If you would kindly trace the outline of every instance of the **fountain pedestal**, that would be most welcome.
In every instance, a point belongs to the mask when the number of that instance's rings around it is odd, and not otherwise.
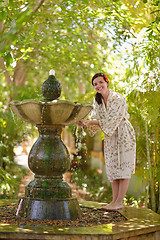
[[[25,192],[25,197],[19,200],[19,204],[17,210],[17,215],[29,218],[42,219],[52,219],[74,220],[81,217],[81,211],[77,199],[74,197],[72,197],[72,192],[70,187],[67,182],[63,181],[62,175],[66,172],[70,165],[70,160],[69,153],[66,147],[62,141],[61,138],[62,125],[38,125],[39,137],[33,146],[29,154],[28,163],[30,168],[35,175],[35,179],[26,187]]]

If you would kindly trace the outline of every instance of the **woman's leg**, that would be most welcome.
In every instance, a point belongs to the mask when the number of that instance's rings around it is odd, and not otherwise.
[[[115,179],[117,180],[113,180],[112,185],[112,201],[108,204],[105,206],[101,208],[103,209],[107,209],[111,207],[112,207],[112,206],[115,202],[118,196],[119,188],[119,179]]]
[[[129,183],[129,179],[116,179],[118,180],[113,180],[112,185],[112,191],[113,199],[111,203],[104,207],[102,208],[108,210],[110,209],[113,210],[119,209],[123,207],[123,200],[127,191]]]
[[[118,205],[122,205],[123,207],[123,200],[125,196],[128,189],[129,184],[129,180],[131,179],[119,179],[119,188],[118,195],[116,199],[115,203],[118,207]]]
[[[129,183],[129,179],[119,179],[119,185],[118,194],[116,200],[109,209],[110,209],[114,210],[119,209],[123,207],[123,200],[125,196],[128,189]]]
[[[117,196],[118,198],[119,188],[119,179],[115,179],[117,180],[113,180],[112,185],[112,203],[116,202]]]

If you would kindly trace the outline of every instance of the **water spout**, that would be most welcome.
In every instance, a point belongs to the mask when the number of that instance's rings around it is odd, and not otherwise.
[[[49,75],[54,75],[55,77],[55,69],[54,71],[53,69],[49,71]]]

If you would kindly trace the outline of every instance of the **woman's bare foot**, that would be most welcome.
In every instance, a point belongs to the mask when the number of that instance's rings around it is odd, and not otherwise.
[[[114,202],[112,202],[110,203],[105,206],[101,207],[101,209],[105,210],[110,209],[110,206],[111,208],[114,204]]]
[[[123,203],[115,203],[111,206],[110,206],[108,210],[110,209],[111,210],[117,210],[123,208]]]
[[[111,203],[107,205],[101,208],[101,209],[108,210],[117,210],[123,208],[123,203]]]

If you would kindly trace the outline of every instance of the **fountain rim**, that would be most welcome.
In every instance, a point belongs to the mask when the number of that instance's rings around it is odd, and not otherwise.
[[[9,103],[9,105],[21,105],[30,104],[45,105],[55,105],[64,103],[67,104],[74,106],[88,106],[93,108],[93,106],[91,104],[83,102],[84,103],[73,102],[68,100],[64,100],[56,99],[51,101],[47,100],[42,99],[44,100],[29,99],[25,99],[27,100],[17,101],[19,100],[14,100]]]

